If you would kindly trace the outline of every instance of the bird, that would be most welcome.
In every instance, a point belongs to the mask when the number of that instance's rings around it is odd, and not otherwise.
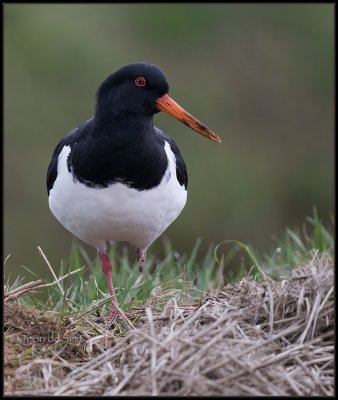
[[[47,172],[47,188],[49,208],[56,219],[73,235],[96,249],[100,260],[101,269],[105,275],[109,294],[112,300],[110,319],[130,317],[119,308],[112,280],[112,264],[107,251],[107,242],[130,242],[135,248],[140,271],[143,270],[148,248],[180,214],[186,204],[188,180],[186,164],[175,141],[154,125],[154,115],[159,112],[166,113],[212,141],[221,142],[221,138],[184,109],[169,96],[169,84],[165,74],[158,66],[145,62],[136,62],[122,67],[104,79],[97,89],[94,115],[64,136],[55,147]]]

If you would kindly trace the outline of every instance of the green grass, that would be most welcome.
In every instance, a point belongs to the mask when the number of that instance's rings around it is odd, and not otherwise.
[[[269,273],[269,275],[275,279],[286,274],[297,265],[301,264],[313,257],[311,251],[315,251],[321,254],[328,253],[333,255],[334,251],[334,217],[331,213],[331,226],[325,227],[318,215],[316,208],[314,208],[312,217],[307,217],[300,229],[293,229],[287,228],[282,240],[273,236],[273,239],[276,244],[275,250],[261,257],[262,261],[262,268]]]
[[[333,229],[325,228],[314,209],[313,217],[308,217],[300,230],[287,229],[282,239],[273,238],[275,245],[275,250],[263,255],[256,254],[249,246],[237,240],[227,240],[215,245],[211,244],[204,255],[200,254],[201,239],[197,240],[190,254],[177,254],[168,239],[162,240],[166,256],[161,260],[157,259],[153,251],[149,250],[143,272],[139,272],[137,262],[131,262],[130,247],[122,247],[122,252],[118,252],[116,245],[112,245],[109,253],[113,266],[113,281],[120,308],[127,310],[133,307],[141,307],[150,299],[157,298],[151,304],[160,308],[174,295],[178,303],[201,299],[210,289],[219,288],[228,283],[235,283],[245,276],[250,276],[254,279],[277,279],[287,274],[291,269],[312,257],[312,251],[333,253],[334,247]],[[74,241],[69,259],[61,263],[60,277],[85,265],[85,269],[65,278],[56,285],[46,287],[43,300],[35,294],[28,294],[20,299],[26,303],[40,309],[55,310],[65,315],[94,312],[102,313],[102,306],[108,308],[111,300],[106,297],[106,284],[104,275],[101,271],[98,258],[92,261],[79,242]],[[20,278],[16,278],[12,285],[7,279],[7,288],[12,289],[20,285]]]

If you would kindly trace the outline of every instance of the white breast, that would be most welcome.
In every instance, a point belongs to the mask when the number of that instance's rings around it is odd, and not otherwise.
[[[75,180],[67,167],[67,158],[71,150],[69,145],[63,148],[58,159],[58,174],[49,195],[49,206],[55,217],[75,236],[99,249],[104,248],[106,241],[129,241],[142,249],[147,249],[152,242],[161,235],[166,228],[175,220],[182,210],[186,202],[187,192],[184,187],[179,184],[176,177],[176,160],[169,143],[165,142],[164,148],[168,159],[168,167],[159,185],[153,189],[141,191],[128,187],[121,183],[116,183],[102,189],[90,188]]]

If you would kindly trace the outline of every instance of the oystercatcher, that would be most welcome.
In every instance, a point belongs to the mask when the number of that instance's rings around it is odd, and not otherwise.
[[[153,125],[153,115],[162,110],[209,139],[220,143],[220,138],[171,99],[168,94],[169,87],[166,76],[157,66],[147,63],[134,63],[122,67],[103,81],[97,90],[95,114],[66,135],[58,144],[54,150],[47,174],[47,183],[49,206],[56,219],[75,236],[97,249],[113,304],[111,316],[115,317],[119,315],[117,302],[111,277],[112,265],[106,250],[106,241],[128,241],[134,245],[141,272],[144,265],[147,249],[179,215],[186,203],[188,180],[186,166],[178,147],[174,140]]]

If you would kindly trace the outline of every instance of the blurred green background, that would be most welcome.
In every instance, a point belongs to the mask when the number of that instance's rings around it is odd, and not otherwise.
[[[105,77],[127,63],[142,61],[154,63],[164,70],[171,85],[170,96],[222,137],[222,144],[216,144],[203,138],[163,113],[156,115],[154,123],[176,140],[187,163],[190,182],[186,209],[166,232],[177,252],[190,252],[198,237],[202,237],[202,249],[226,239],[238,239],[263,252],[274,246],[271,236],[280,236],[287,226],[294,227],[302,223],[316,205],[323,222],[329,221],[334,205],[334,52],[334,4],[189,4],[8,4],[4,4],[4,228],[4,256],[12,254],[6,264],[6,272],[25,274],[22,264],[44,277],[46,268],[35,247],[40,245],[56,269],[70,253],[72,237],[57,221],[49,211],[45,183],[47,167],[54,147],[64,135],[93,114],[96,88]],[[151,248],[160,258],[163,247],[160,238]],[[87,248],[91,256],[95,258],[95,251]]]

